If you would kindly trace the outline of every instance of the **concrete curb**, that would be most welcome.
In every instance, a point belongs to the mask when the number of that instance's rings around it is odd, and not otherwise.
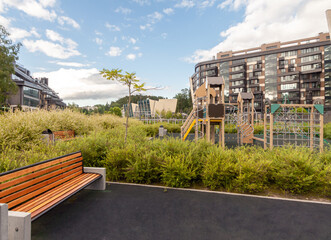
[[[200,189],[178,188],[162,186],[143,184],[132,183],[128,183],[116,182],[108,181],[105,183],[112,184],[125,185],[132,186],[136,186],[152,188],[169,189],[183,191],[196,192],[207,193],[224,195],[237,196],[241,196],[245,197],[256,198],[272,200],[291,201],[296,202],[310,203],[327,205],[331,205],[331,202],[325,202],[309,200],[298,199],[284,198],[276,197],[264,196],[254,195],[235,193],[217,191],[205,190]]]

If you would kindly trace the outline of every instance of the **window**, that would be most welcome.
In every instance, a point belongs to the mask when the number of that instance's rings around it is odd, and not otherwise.
[[[301,63],[309,62],[321,59],[321,55],[319,53],[318,55],[314,55],[303,57],[301,59]]]
[[[260,61],[261,60],[261,56],[260,57],[256,57],[248,58],[247,59],[248,64],[250,62]]]
[[[229,57],[229,54],[225,54],[220,56],[223,58],[224,57]]]
[[[233,60],[232,62],[233,66],[234,64],[245,63],[245,59],[239,59],[237,60]]]
[[[295,92],[284,92],[286,93],[282,93],[282,97],[285,98],[283,97],[292,98],[299,98],[299,94],[301,93]]]
[[[295,59],[291,59],[290,62],[290,64],[295,64],[296,60]]]
[[[279,65],[283,65],[281,66],[287,65],[287,61],[285,60],[280,60],[279,63]]]
[[[301,54],[306,54],[307,53],[319,51],[319,47],[314,47],[310,48],[304,49],[301,50]]]
[[[217,64],[207,64],[206,67],[207,68],[217,67]]]
[[[253,67],[256,69],[261,69],[262,68],[262,64],[260,63],[258,64],[257,64]]]
[[[298,80],[298,76],[296,75],[290,75],[286,76],[282,76],[281,78],[281,82],[291,81]]]
[[[232,86],[238,86],[244,84],[244,81],[236,81],[232,83]]]
[[[249,65],[249,70],[253,70],[253,65]]]
[[[297,55],[297,51],[286,51],[288,52],[284,52],[280,54],[281,57],[296,56]]]
[[[254,76],[261,76],[261,72],[254,72]]]
[[[244,77],[244,73],[237,73],[239,74],[234,74],[232,75],[232,79],[243,78]]]
[[[296,68],[295,70],[295,67],[289,67],[288,70],[288,72],[295,72]]]
[[[281,74],[282,73],[285,73],[287,71],[285,70],[287,69],[284,68],[280,69]]]
[[[301,70],[304,71],[312,70],[321,68],[321,64],[319,63],[315,64],[306,65],[301,67]]]
[[[35,89],[28,87],[24,86],[23,89],[24,96],[32,97],[35,98],[39,99],[39,91]]]
[[[281,85],[281,90],[288,90],[297,89],[298,84],[296,83],[292,83],[294,84],[287,84]]]
[[[231,68],[232,72],[239,71],[244,69],[244,66],[242,65],[234,67]]]

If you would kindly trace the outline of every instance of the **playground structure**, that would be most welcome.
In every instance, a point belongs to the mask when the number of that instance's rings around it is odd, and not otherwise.
[[[193,104],[193,109],[181,128],[181,136],[182,140],[186,139],[192,128],[195,128],[195,141],[202,138],[206,138],[210,142],[215,143],[216,132],[218,132],[220,146],[225,147],[225,124],[230,125],[234,125],[237,129],[237,141],[238,145],[249,144],[254,144],[256,141],[261,142],[265,149],[270,148],[271,150],[275,146],[283,146],[288,144],[308,146],[311,150],[318,149],[323,152],[323,120],[324,108],[322,104],[265,104],[265,109],[263,123],[264,132],[262,137],[254,136],[254,126],[256,123],[256,113],[254,107],[254,95],[251,93],[242,92],[238,94],[237,103],[224,103],[224,80],[220,77],[210,77],[192,94]]]

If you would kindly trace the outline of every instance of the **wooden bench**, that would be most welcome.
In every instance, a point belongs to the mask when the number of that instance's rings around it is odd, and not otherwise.
[[[0,203],[6,204],[9,211],[29,213],[32,222],[45,213],[84,188],[103,190],[105,189],[105,168],[83,168],[83,160],[81,152],[76,152],[67,155],[48,160],[0,174]],[[9,230],[9,235],[11,234]]]
[[[54,139],[57,140],[65,140],[63,141],[71,140],[75,138],[75,134],[74,130],[69,130],[65,131],[57,131],[53,132],[54,135]]]

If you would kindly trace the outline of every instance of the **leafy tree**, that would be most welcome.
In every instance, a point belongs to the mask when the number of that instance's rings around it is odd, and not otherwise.
[[[15,73],[15,67],[14,69],[15,62],[18,58],[19,48],[20,50],[21,43],[15,44],[8,38],[10,34],[6,30],[1,24],[0,27],[0,107],[5,105],[10,94],[16,93],[17,89],[16,85],[11,78],[11,75]]]
[[[176,94],[174,98],[178,99],[177,100],[177,107],[176,112],[184,113],[189,114],[191,111],[193,106],[192,104],[192,100],[190,92],[191,91],[187,88],[183,89],[182,89],[180,93]]]
[[[122,74],[122,69],[114,69],[110,70],[106,69],[103,69],[100,73],[103,77],[109,80],[115,81],[123,85],[128,87],[128,92],[129,94],[128,99],[128,103],[126,111],[126,123],[125,128],[126,126],[125,137],[125,144],[127,141],[128,121],[129,117],[129,107],[131,103],[131,97],[133,93],[137,92],[146,91],[145,87],[144,89],[145,83],[143,83],[139,84],[140,80],[136,78],[136,74],[134,73],[125,72],[125,74]]]
[[[112,109],[111,107],[107,113],[109,113],[117,116],[122,117],[122,113],[120,108],[118,107],[113,107]]]

